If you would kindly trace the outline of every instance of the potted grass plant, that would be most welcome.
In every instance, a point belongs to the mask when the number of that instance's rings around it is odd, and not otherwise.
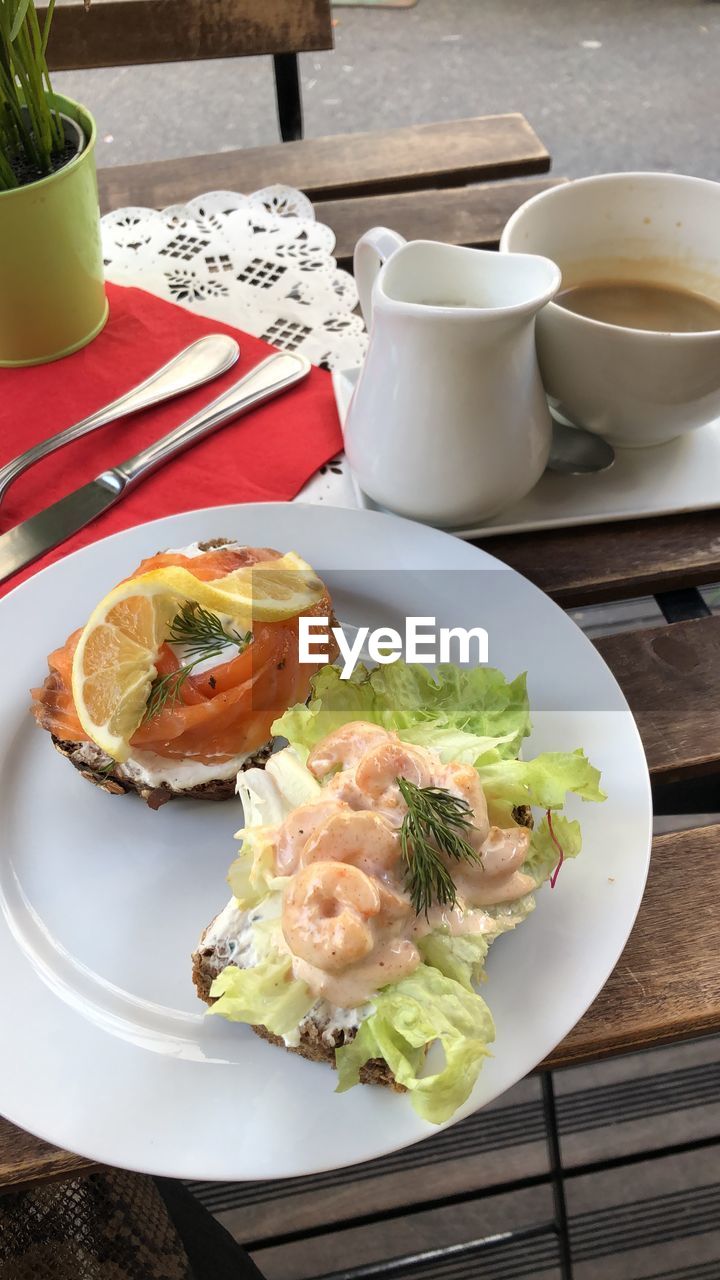
[[[0,0],[0,366],[33,364],[56,359],[82,347],[100,331],[108,315],[104,289],[95,164],[96,126],[87,109],[53,91],[47,66],[46,51],[54,3],[50,4],[41,29],[33,0]]]

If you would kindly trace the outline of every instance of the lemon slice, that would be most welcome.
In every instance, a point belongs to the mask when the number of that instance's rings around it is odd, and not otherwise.
[[[151,571],[142,578],[162,581],[176,596],[194,601],[210,611],[227,615],[247,626],[253,621],[277,621],[294,616],[318,602],[324,593],[324,585],[309,565],[292,552],[279,558],[240,568],[221,578],[206,582],[197,580],[184,568],[171,566]]]
[[[126,759],[129,753],[128,742],[141,721],[156,671],[155,665],[160,647],[177,611],[178,603],[162,583],[150,584],[140,578],[122,584],[109,593],[94,611],[80,637],[73,660],[72,691],[77,714],[84,731],[101,749],[118,761]]]
[[[220,579],[203,583],[184,568],[169,566],[146,573],[117,586],[96,606],[79,639],[72,667],[72,694],[80,723],[90,739],[116,761],[125,761],[130,753],[129,741],[143,719],[156,669],[157,656],[181,604],[192,601],[213,612],[228,616],[244,630],[250,629],[253,621],[277,621],[294,616],[318,602],[325,588],[309,566],[292,552],[282,558],[242,568]]]

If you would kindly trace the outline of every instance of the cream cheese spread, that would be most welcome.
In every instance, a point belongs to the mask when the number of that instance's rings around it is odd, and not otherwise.
[[[280,918],[282,899],[280,893],[271,895],[252,908],[244,909],[239,907],[235,898],[231,899],[211,924],[203,939],[202,948],[213,948],[219,972],[230,963],[242,968],[252,968],[264,958],[258,951],[255,926],[271,919]],[[282,1038],[288,1047],[298,1047],[302,1032],[311,1023],[321,1029],[323,1041],[332,1047],[339,1039],[341,1043],[350,1040],[362,1021],[372,1011],[372,1006],[366,1003],[355,1008],[341,1009],[320,998],[295,1029]]]
[[[193,558],[207,553],[208,548],[200,546],[199,542],[194,542],[185,547],[177,548],[169,548],[162,554],[179,555],[189,558]],[[229,541],[216,549],[219,550],[239,550],[243,548],[245,544],[241,544],[235,541]]]
[[[148,787],[157,787],[164,783],[175,791],[188,790],[207,782],[225,780],[235,776],[249,758],[257,752],[242,753],[221,762],[206,764],[190,759],[170,759],[149,751],[136,750],[124,763],[116,765],[115,773],[119,776]],[[109,757],[93,743],[87,742],[78,745],[73,758],[86,762],[90,767],[102,768],[107,765]]]

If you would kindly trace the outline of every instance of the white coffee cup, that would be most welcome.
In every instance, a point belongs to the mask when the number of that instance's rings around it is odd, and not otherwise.
[[[629,279],[695,291],[720,303],[720,184],[702,178],[662,173],[618,173],[581,179],[547,190],[525,203],[510,217],[501,237],[500,252],[541,254],[554,260],[561,268],[564,287],[592,279]],[[622,447],[660,444],[704,425],[720,415],[720,329],[694,333],[659,332],[628,328],[595,320],[550,302],[537,317],[536,331],[539,362],[545,389],[562,413],[575,423]]]

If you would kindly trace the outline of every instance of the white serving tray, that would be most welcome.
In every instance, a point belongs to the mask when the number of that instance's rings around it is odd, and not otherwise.
[[[525,499],[481,525],[449,530],[462,538],[488,537],[500,534],[602,523],[700,510],[720,506],[720,418],[706,427],[663,445],[640,449],[617,449],[615,463],[606,471],[584,476],[564,476],[547,471]],[[372,509],[376,506],[358,487],[343,455],[314,475],[298,497],[299,501],[323,502],[330,505]],[[353,376],[333,374],[334,386],[340,417],[343,422],[353,387]]]

